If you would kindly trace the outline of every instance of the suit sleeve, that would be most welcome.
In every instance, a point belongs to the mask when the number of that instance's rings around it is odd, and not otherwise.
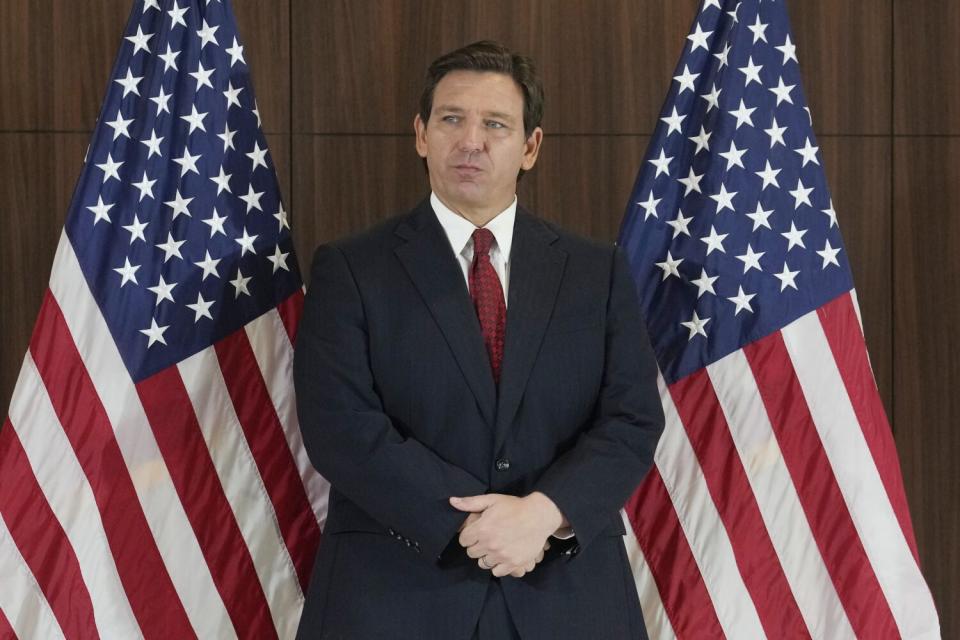
[[[608,525],[639,484],[652,465],[656,446],[664,426],[664,417],[657,385],[657,365],[641,315],[635,284],[622,251],[618,246],[613,255],[607,313],[605,348],[605,364],[601,388],[591,426],[581,434],[574,446],[554,461],[536,484],[535,489],[551,498],[569,522],[581,547],[586,546]]]
[[[434,561],[454,536],[466,515],[449,506],[448,496],[483,494],[488,486],[464,470],[444,460],[416,439],[402,437],[383,408],[369,363],[366,321],[361,296],[342,250],[326,244],[316,251],[302,320],[295,347],[294,372],[298,413],[306,450],[315,468],[339,491],[386,527],[394,528],[418,543],[428,559]]]

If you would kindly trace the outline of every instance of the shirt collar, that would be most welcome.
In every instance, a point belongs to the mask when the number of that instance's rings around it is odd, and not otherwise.
[[[451,246],[456,254],[462,254],[473,233],[477,227],[473,223],[450,209],[437,197],[435,193],[431,192],[430,202],[437,217],[446,234]],[[510,205],[487,223],[484,227],[491,231],[495,238],[497,247],[505,262],[509,260],[510,251],[517,206],[517,200],[516,195]]]

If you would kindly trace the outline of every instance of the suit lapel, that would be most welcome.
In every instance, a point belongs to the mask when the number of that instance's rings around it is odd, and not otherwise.
[[[487,423],[493,426],[496,397],[496,390],[478,320],[459,264],[450,247],[449,242],[427,199],[399,224],[395,232],[408,241],[396,248],[395,253],[420,293],[443,334],[470,388]]]
[[[551,246],[557,236],[546,225],[518,206],[511,251],[508,301],[504,353],[501,370],[500,391],[497,403],[494,444],[495,454],[502,447],[523,395],[526,384],[540,347],[545,330],[553,310],[562,277],[567,254],[561,249]]]

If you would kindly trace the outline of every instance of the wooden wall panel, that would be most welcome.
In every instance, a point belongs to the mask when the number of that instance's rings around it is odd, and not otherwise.
[[[960,430],[956,419],[960,416],[960,342],[956,332],[960,321],[960,260],[956,259],[960,241],[960,208],[955,195],[960,176],[960,141],[956,138],[898,138],[895,142],[894,252],[893,261],[895,306],[894,311],[895,414],[898,447],[924,572],[937,600],[944,638],[956,638],[960,632],[960,611],[956,594],[960,593],[960,554],[956,551],[960,533]]]
[[[289,133],[291,129],[290,75],[290,0],[232,0],[239,31],[244,47],[244,56],[251,74],[264,131],[268,133],[274,132]],[[223,43],[228,46],[233,43]]]

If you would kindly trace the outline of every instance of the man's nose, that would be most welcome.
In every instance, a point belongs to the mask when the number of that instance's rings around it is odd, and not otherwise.
[[[463,134],[460,141],[460,149],[467,152],[475,151],[479,151],[483,149],[485,142],[485,131],[480,123],[466,125],[463,130]]]

